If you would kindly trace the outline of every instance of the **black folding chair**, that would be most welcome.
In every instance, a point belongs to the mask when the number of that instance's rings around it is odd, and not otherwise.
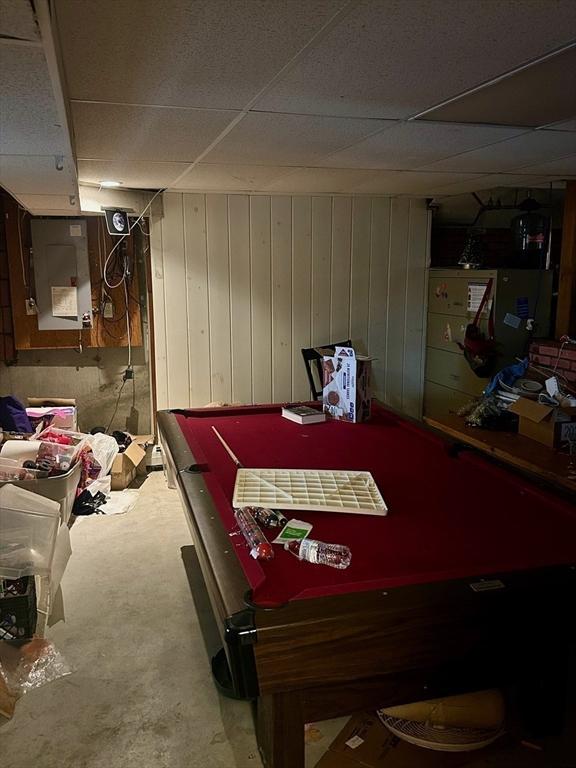
[[[313,348],[302,348],[301,350],[305,365],[313,401],[322,398],[323,388],[323,376],[322,361],[323,355],[319,350],[334,353],[337,346],[341,346],[348,347],[352,346],[351,339],[324,345],[319,345]],[[313,372],[315,368],[319,384],[317,387]]]

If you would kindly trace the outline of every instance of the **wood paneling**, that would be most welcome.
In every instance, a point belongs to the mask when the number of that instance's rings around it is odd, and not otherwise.
[[[373,389],[376,396],[385,402],[386,356],[387,345],[389,277],[390,243],[390,213],[391,203],[390,199],[376,198],[372,201],[371,222],[370,262],[371,266],[369,293],[369,322],[368,345],[370,352],[374,357],[373,366]]]
[[[292,361],[292,329],[291,325],[292,273],[291,265],[292,251],[292,199],[288,196],[273,196],[271,202],[272,258],[272,398],[274,402],[291,400],[292,383],[291,379]]]
[[[209,403],[211,399],[211,389],[209,369],[204,363],[210,356],[209,312],[208,301],[208,270],[206,232],[206,201],[204,195],[191,194],[184,197],[183,202],[187,308],[188,354],[190,377],[190,401]]]
[[[166,328],[166,307],[164,281],[163,217],[160,202],[158,199],[151,208],[150,215],[150,242],[151,288],[153,295],[153,300],[152,304],[154,335],[153,341],[157,404],[157,408],[164,408],[169,401],[168,390],[168,374]]]
[[[332,202],[330,197],[313,197],[312,202],[312,296],[311,343],[315,345],[328,343],[330,339],[330,309],[329,292],[331,269],[331,240],[332,218]]]
[[[408,237],[407,267],[404,317],[405,321],[402,402],[402,411],[417,419],[421,414],[421,394],[423,387],[423,376],[425,356],[425,341],[427,297],[428,238],[423,239],[421,233],[428,230],[428,211],[414,200],[410,203],[410,223]]]
[[[368,350],[374,357],[373,391],[379,398],[416,417],[421,415],[426,305],[427,265],[429,250],[429,217],[424,200],[396,198],[190,194],[164,194],[164,220],[152,216],[154,316],[156,326],[159,408],[201,406],[211,401],[262,402],[307,399],[309,395],[300,350],[304,346],[352,337],[360,350]]]
[[[230,283],[231,287],[231,320],[232,382],[232,401],[244,403],[251,401],[252,390],[251,339],[252,335],[251,318],[250,233],[249,199],[247,195],[229,196]]]
[[[138,268],[135,251],[135,237],[128,237],[126,241],[127,255],[132,267],[132,279],[129,286],[128,308],[123,285],[113,289],[106,288],[106,294],[111,298],[114,309],[114,318],[106,319],[97,312],[93,317],[93,326],[89,329],[67,330],[38,330],[37,315],[26,315],[26,299],[34,296],[33,274],[30,265],[31,234],[30,229],[30,216],[20,208],[17,202],[8,195],[3,195],[9,272],[12,315],[17,350],[92,347],[127,347],[126,311],[129,311],[132,346],[142,346],[142,325],[138,292]],[[87,230],[87,240],[93,308],[100,308],[102,296],[102,270],[106,257],[118,241],[107,234],[102,216],[86,216]]]
[[[352,219],[352,235],[350,299],[350,337],[360,352],[367,354],[369,306],[370,254],[371,199],[363,197],[358,197],[353,200]]]
[[[255,403],[272,401],[272,323],[271,300],[271,233],[270,229],[271,219],[271,201],[269,197],[250,197],[251,253],[251,284],[252,352],[252,399]]]
[[[212,400],[230,402],[232,398],[231,365],[230,287],[230,267],[229,252],[227,196],[220,194],[207,196],[206,209],[208,256],[209,323],[210,331],[210,367]]]
[[[14,361],[15,357],[14,335],[12,319],[9,277],[9,268],[6,238],[6,221],[4,213],[4,202],[5,196],[0,193],[0,363]]]
[[[293,204],[292,262],[292,391],[291,398],[297,400],[304,400],[309,398],[309,386],[304,366],[302,362],[301,349],[311,347],[311,290],[312,286],[311,233],[311,197],[294,197]]]
[[[350,327],[350,275],[351,253],[351,221],[352,201],[351,197],[334,197],[332,209],[332,248],[330,298],[331,313],[330,318],[330,339],[338,341],[349,337]]]
[[[182,194],[166,194],[165,199],[164,218],[162,231],[164,256],[163,260],[164,274],[163,285],[165,297],[166,349],[167,380],[168,398],[170,402],[185,401],[190,400],[190,377],[188,351],[188,336],[186,278],[186,263],[184,247],[184,223]]]
[[[556,323],[556,338],[566,335],[576,336],[576,181],[567,181],[562,231],[562,242],[558,291],[558,299]]]
[[[402,396],[404,381],[404,357],[407,274],[410,220],[410,200],[402,198],[392,200],[391,206],[390,241],[388,284],[388,314],[385,371],[385,401],[398,410],[402,409]]]

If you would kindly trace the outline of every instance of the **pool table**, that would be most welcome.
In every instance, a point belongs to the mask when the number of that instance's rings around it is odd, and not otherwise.
[[[256,701],[258,744],[267,768],[301,768],[304,764],[304,723],[373,708],[513,682],[562,677],[570,656],[576,618],[576,509],[572,501],[540,488],[472,452],[454,452],[438,434],[375,403],[371,420],[357,425],[334,420],[304,426],[282,418],[280,405],[161,411],[157,422],[168,473],[180,492],[208,596],[226,654],[233,694]],[[297,515],[313,524],[313,538],[348,545],[353,553],[350,567],[344,571],[303,562],[278,546],[273,561],[253,560],[236,526],[231,505],[237,467],[213,431],[214,426],[245,467],[370,470],[389,509],[387,517],[309,511]]]

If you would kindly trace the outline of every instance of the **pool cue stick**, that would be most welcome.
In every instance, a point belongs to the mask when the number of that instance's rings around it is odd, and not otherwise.
[[[221,435],[216,428],[217,427],[212,426],[212,429],[223,446],[235,464],[237,468],[243,468],[243,465],[237,457]]]

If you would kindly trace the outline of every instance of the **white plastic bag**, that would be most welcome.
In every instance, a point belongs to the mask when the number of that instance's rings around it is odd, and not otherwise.
[[[119,447],[117,441],[112,436],[102,433],[98,433],[93,435],[87,435],[87,439],[92,449],[94,456],[100,465],[101,469],[99,474],[99,478],[105,477],[110,471],[115,457],[119,451]]]
[[[17,697],[54,680],[72,673],[72,669],[62,655],[50,641],[37,638],[18,646],[0,641],[0,675],[3,679],[9,692]]]

